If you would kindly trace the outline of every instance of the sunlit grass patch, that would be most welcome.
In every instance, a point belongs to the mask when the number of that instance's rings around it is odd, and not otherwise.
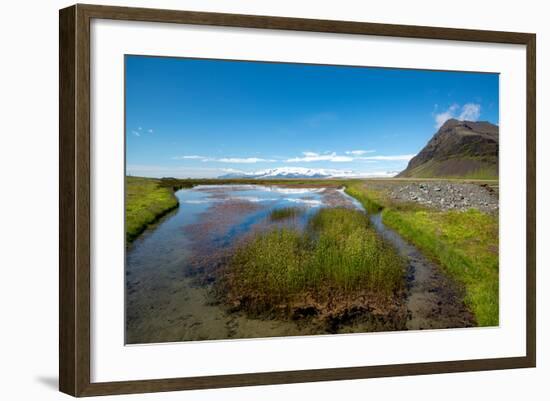
[[[345,192],[349,195],[358,200],[369,213],[374,213],[379,212],[383,208],[382,199],[382,195],[377,191],[371,190],[367,190],[364,186],[364,182],[352,182],[354,181],[348,183],[346,186]]]
[[[466,212],[449,211],[445,212],[429,211],[401,211],[386,209],[383,213],[383,222],[398,231],[402,236],[416,245],[428,256],[440,263],[445,270],[455,279],[465,287],[466,292],[465,301],[475,315],[479,326],[493,326],[499,324],[499,294],[498,217],[472,209]]]
[[[279,228],[260,234],[238,247],[230,263],[229,270],[229,289],[230,297],[247,300],[247,307],[255,312],[267,311],[282,304],[289,304],[307,295],[321,302],[330,302],[330,298],[336,295],[340,297],[352,296],[357,292],[369,292],[382,298],[391,296],[403,287],[404,262],[390,245],[386,244],[370,226],[367,216],[362,212],[345,209],[321,209],[311,220],[304,232],[287,228]]]
[[[178,206],[178,202],[171,188],[159,186],[159,180],[153,179],[134,177],[126,177],[126,201],[125,205],[126,215],[126,242],[129,243],[139,235],[146,227],[171,210]]]

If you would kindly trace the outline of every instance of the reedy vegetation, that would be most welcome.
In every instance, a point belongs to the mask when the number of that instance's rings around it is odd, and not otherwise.
[[[347,209],[333,208],[335,209],[322,209],[312,217],[304,231],[288,228],[278,228],[259,234],[237,248],[229,266],[229,278],[228,282],[230,298],[244,300],[243,305],[253,312],[262,312],[289,305],[308,295],[317,302],[326,303],[335,297],[351,299],[359,293],[386,299],[402,289],[405,264],[392,247],[383,241],[370,226],[368,218],[364,213]]]
[[[305,213],[305,209],[298,207],[284,207],[282,208],[278,208],[271,211],[268,218],[272,221],[278,221],[297,217]]]

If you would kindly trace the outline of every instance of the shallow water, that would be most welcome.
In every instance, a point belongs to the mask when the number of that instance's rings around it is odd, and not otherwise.
[[[268,224],[268,215],[272,210],[283,207],[296,206],[303,208],[304,213],[284,223],[300,228],[304,226],[311,215],[319,208],[333,206],[357,208],[357,204],[350,198],[333,188],[293,188],[247,185],[226,185],[222,186],[198,186],[191,189],[183,189],[175,193],[181,206],[147,231],[128,248],[126,258],[126,343],[141,343],[232,338],[263,337],[311,334],[318,332],[318,328],[306,326],[290,321],[252,319],[238,313],[228,313],[225,308],[214,301],[208,284],[199,285],[192,275],[197,265],[207,265],[210,257],[215,263],[220,257],[220,253],[241,237],[255,228]]]
[[[410,244],[394,231],[383,224],[382,219],[382,213],[377,213],[370,216],[370,220],[377,231],[385,240],[391,243],[401,256],[407,259],[407,298],[406,303],[408,312],[407,329],[411,330],[468,327],[475,325],[473,317],[464,304],[462,291],[455,283],[442,273],[441,268],[427,258],[414,246]]]
[[[301,229],[319,208],[336,206],[364,210],[360,203],[341,189],[327,188],[292,188],[252,185],[226,185],[222,186],[198,186],[191,189],[182,189],[176,193],[180,206],[143,234],[126,251],[126,342],[130,344],[238,338],[249,338],[320,334],[324,333],[324,328],[309,322],[255,319],[238,312],[228,312],[226,307],[217,303],[213,294],[208,268],[220,263],[224,256],[224,251],[249,233],[277,225],[289,225]],[[406,304],[408,316],[407,329],[466,327],[474,324],[472,316],[465,307],[459,290],[454,283],[441,273],[439,268],[392,230],[386,227],[379,213],[370,216],[370,220],[380,235],[393,245],[408,262]],[[305,211],[297,217],[279,222],[270,222],[268,216],[273,209],[297,205]],[[369,323],[353,323],[340,328],[338,332],[365,332],[373,330]],[[207,278],[198,283],[197,276]]]

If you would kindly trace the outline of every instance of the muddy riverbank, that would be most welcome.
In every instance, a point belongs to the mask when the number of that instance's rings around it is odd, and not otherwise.
[[[406,274],[407,292],[406,300],[407,316],[406,328],[410,330],[451,328],[462,327],[471,327],[476,325],[474,316],[467,308],[464,302],[464,289],[459,286],[441,271],[441,268],[429,260],[416,248],[405,241],[397,234],[383,224],[381,212],[371,216],[371,221],[375,226],[380,234],[395,247],[402,256],[407,259],[407,270]]]

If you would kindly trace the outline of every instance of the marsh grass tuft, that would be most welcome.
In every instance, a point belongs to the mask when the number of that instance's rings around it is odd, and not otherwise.
[[[272,221],[278,221],[297,217],[302,215],[306,212],[304,208],[296,207],[285,207],[272,210],[269,215],[269,219]]]
[[[237,248],[229,266],[229,292],[231,296],[248,301],[248,308],[256,312],[268,311],[283,304],[289,305],[307,294],[319,302],[330,302],[332,297],[352,297],[356,294],[368,292],[382,298],[388,298],[403,287],[404,262],[397,254],[393,248],[382,240],[370,225],[367,217],[363,212],[346,209],[321,209],[314,215],[304,231],[287,228],[279,228],[259,234]]]

